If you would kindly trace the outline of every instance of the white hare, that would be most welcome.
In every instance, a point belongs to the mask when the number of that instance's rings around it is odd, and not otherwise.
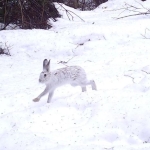
[[[46,84],[46,88],[45,89],[37,98],[33,99],[34,102],[38,102],[41,98],[43,96],[48,93],[50,93],[49,94],[48,98],[47,103],[49,103],[53,95],[55,89],[60,86],[65,84],[69,84],[73,86],[81,86],[82,90],[82,92],[85,92],[86,90],[86,85],[90,85],[92,86],[92,90],[97,90],[96,85],[94,80],[87,80],[85,71],[84,70],[84,69],[78,66],[70,66],[63,68],[58,69],[51,72],[50,69],[50,60],[45,59],[43,62],[43,70],[40,74],[39,81],[40,83],[44,83]]]

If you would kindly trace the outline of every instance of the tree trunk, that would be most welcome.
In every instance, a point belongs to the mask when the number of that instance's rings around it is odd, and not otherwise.
[[[78,7],[78,0],[74,0],[74,8],[77,9]]]

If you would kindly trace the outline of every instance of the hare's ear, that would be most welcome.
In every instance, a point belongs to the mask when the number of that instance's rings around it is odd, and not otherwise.
[[[46,59],[44,59],[43,64],[43,69],[44,71],[48,71],[49,73],[50,63],[50,59],[49,61]]]

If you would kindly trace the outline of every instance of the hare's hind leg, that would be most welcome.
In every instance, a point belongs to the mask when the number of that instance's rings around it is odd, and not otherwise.
[[[70,84],[73,86],[81,86],[82,92],[85,92],[86,90],[86,84],[87,86],[86,82],[82,82],[81,84],[80,82],[78,83],[74,82]]]
[[[94,80],[90,80],[90,85],[91,83],[92,90],[97,90],[97,88]]]
[[[92,89],[93,90],[97,90],[97,88],[94,80],[87,80],[83,82],[82,82],[81,86],[82,84],[81,89],[82,87],[82,92],[85,92],[86,90],[86,85],[91,85]]]

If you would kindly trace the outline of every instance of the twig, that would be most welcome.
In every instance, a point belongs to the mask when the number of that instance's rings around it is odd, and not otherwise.
[[[113,150],[115,148],[113,147],[109,148],[105,148],[103,149],[109,150]]]
[[[137,13],[139,14],[126,15],[126,16],[114,18],[115,19],[121,19],[134,16],[143,15],[149,15],[150,13]]]
[[[142,8],[139,8],[135,6],[131,5],[127,3],[125,3],[126,7],[114,10],[115,11],[119,10],[123,10],[119,15],[119,16],[126,11],[132,12],[136,13],[134,14],[127,15],[120,17],[116,17],[113,19],[121,19],[134,16],[145,15],[150,15],[150,9],[149,9],[145,7],[140,3],[136,1]],[[147,11],[144,12],[139,10],[143,9]]]
[[[147,38],[146,35],[147,30],[150,31],[150,29],[146,28],[145,30],[145,34],[143,35],[144,34],[140,34],[146,39],[150,39],[150,38]]]
[[[145,35],[141,34],[145,39],[149,39],[150,39],[150,38],[147,38]]]
[[[72,11],[68,10],[64,7],[62,6],[63,5],[57,2],[57,4],[61,6],[66,12],[66,14],[69,20],[72,20],[69,18],[69,14],[72,18],[73,21],[73,16],[71,15],[73,14],[82,20],[84,23],[85,21],[83,19]],[[72,14],[71,14],[71,13],[72,13]]]
[[[73,57],[69,59],[66,61],[62,61],[58,62],[58,64],[63,63],[61,64],[66,64],[76,56],[73,56]]]
[[[129,77],[131,78],[133,83],[135,83],[134,80],[134,78],[128,75],[124,75],[124,76]]]
[[[148,71],[142,70],[141,71],[147,74],[150,74],[150,73],[146,72]]]
[[[145,10],[150,11],[150,9],[149,9],[145,7],[140,3],[137,1],[136,2],[141,6],[143,7],[141,8],[147,9]]]

